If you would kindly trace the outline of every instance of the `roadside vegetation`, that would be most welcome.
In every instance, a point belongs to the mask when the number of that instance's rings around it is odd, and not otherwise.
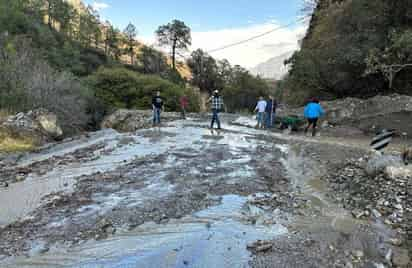
[[[51,111],[58,115],[59,121],[67,135],[80,131],[97,128],[101,119],[113,109],[125,107],[143,109],[150,109],[149,99],[155,90],[162,90],[172,101],[167,107],[172,110],[177,110],[176,99],[183,94],[189,92],[192,99],[190,108],[196,112],[199,108],[197,96],[185,87],[185,81],[176,70],[169,66],[167,57],[160,52],[141,44],[135,40],[137,33],[135,26],[131,24],[122,32],[109,24],[101,22],[96,12],[90,6],[79,10],[62,0],[35,0],[31,1],[19,0],[14,1],[0,0],[0,80],[0,110],[8,114],[23,112],[42,107]],[[121,98],[107,100],[112,88],[105,86],[100,87],[101,83],[89,83],[97,77],[110,74],[120,76],[111,80],[109,85],[121,91],[117,93]],[[133,77],[128,84],[116,84],[123,77]],[[141,94],[128,94],[134,90]],[[140,99],[128,99],[135,97]]]
[[[218,90],[222,92],[225,104],[228,112],[238,112],[251,111],[254,107],[259,96],[267,96],[275,92],[271,89],[268,82],[261,78],[253,75],[246,69],[238,65],[233,66],[226,60],[217,60],[203,50],[199,49],[192,53],[186,64],[191,68],[193,79],[190,81],[193,86],[198,87],[201,91],[211,93],[212,90]]]
[[[187,62],[180,62],[177,56],[191,45],[191,30],[184,22],[176,20],[160,26],[155,33],[160,45],[172,51],[170,57],[161,52],[138,41],[138,27],[131,23],[123,30],[117,29],[109,23],[101,21],[97,12],[91,6],[74,7],[64,0],[18,0],[12,1],[0,0],[0,81],[0,110],[13,114],[39,108],[45,108],[56,114],[65,134],[71,135],[80,131],[97,129],[103,117],[117,108],[144,109],[151,109],[151,97],[155,91],[160,90],[165,98],[167,111],[175,111],[179,109],[179,98],[184,94],[189,97],[188,112],[196,112],[200,110],[200,92],[210,92],[217,89],[222,91],[226,101],[227,112],[240,111],[252,106],[259,95],[267,95],[269,91],[267,84],[261,79],[253,76],[241,66],[231,66],[227,60],[217,61],[201,50],[195,51]],[[189,75],[181,75],[184,68]]]

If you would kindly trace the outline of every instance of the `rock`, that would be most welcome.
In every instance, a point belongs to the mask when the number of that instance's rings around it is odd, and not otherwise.
[[[392,238],[388,240],[389,243],[395,246],[401,246],[402,244],[402,240],[397,238]]]
[[[384,173],[387,179],[394,180],[398,178],[403,178],[412,177],[412,171],[411,169],[397,166],[398,167],[392,166],[388,166],[384,169]]]
[[[116,228],[112,226],[109,226],[105,229],[105,233],[108,234],[112,235],[116,233]]]
[[[37,110],[26,112],[28,113],[19,113],[13,116],[8,117],[6,121],[2,122],[0,125],[0,131],[8,134],[15,137],[28,139],[32,140],[36,143],[40,144],[51,141],[61,139],[64,133],[58,123],[58,120],[56,115],[44,109],[37,109]]]
[[[395,208],[399,210],[403,210],[403,206],[400,204],[395,204],[394,207]]]
[[[25,180],[25,176],[20,174],[18,174],[17,176],[16,174],[15,180],[16,182],[20,182]]]
[[[383,216],[382,215],[378,210],[374,209],[373,208],[372,213],[375,218],[379,218]]]
[[[321,123],[321,127],[323,128],[327,128],[329,126],[329,122],[326,120],[325,120]]]
[[[140,129],[148,128],[152,126],[152,110],[135,110],[119,109],[104,119],[101,124],[101,128],[104,129],[111,128],[121,132],[133,132]],[[181,115],[179,113],[169,112],[163,112],[161,116],[163,122],[177,120],[181,119]]]
[[[360,259],[362,259],[364,256],[364,252],[360,250],[356,250],[352,252],[352,254],[355,258]]]
[[[249,250],[255,253],[260,252],[265,252],[273,248],[273,242],[271,241],[265,241],[259,240],[253,243],[248,245],[247,248]]]
[[[108,234],[114,234],[116,230],[113,225],[113,223],[106,219],[103,219],[96,224],[97,228],[101,230],[103,233]]]
[[[358,219],[364,216],[365,215],[364,211],[358,210],[353,210],[352,213],[353,216]]]
[[[48,250],[49,252],[49,248],[45,242],[41,241],[40,242],[36,242],[32,247],[29,252],[30,257],[31,256],[34,256],[46,253]]]
[[[49,112],[45,110],[37,110],[33,112],[35,119],[38,123],[43,131],[50,137],[54,138],[55,139],[59,139],[63,136],[63,132],[61,128],[58,124],[58,120],[56,115]]]
[[[394,156],[390,155],[385,155],[373,154],[368,156],[368,160],[364,168],[367,175],[374,177],[380,174],[381,173],[385,172],[385,176],[386,174],[386,169],[389,167],[394,167],[402,165],[401,158],[399,157]]]
[[[396,267],[407,267],[411,260],[409,256],[408,251],[407,249],[406,249],[397,248],[393,251],[392,262]]]

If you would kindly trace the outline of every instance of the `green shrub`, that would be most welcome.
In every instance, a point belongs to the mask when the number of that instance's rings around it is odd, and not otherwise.
[[[190,104],[190,109],[194,111],[198,111],[198,104],[197,95],[193,93],[188,94],[188,92],[184,87],[175,84],[154,75],[143,75],[124,68],[101,68],[88,79],[90,85],[94,90],[96,97],[102,100],[105,104],[115,108],[138,109],[151,109],[151,105],[152,97],[156,91],[160,91],[162,96],[165,100],[165,107],[166,111],[179,111],[179,98],[184,94],[188,95]]]

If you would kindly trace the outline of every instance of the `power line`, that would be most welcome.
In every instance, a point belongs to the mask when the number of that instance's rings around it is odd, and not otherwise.
[[[290,27],[291,26],[298,23],[299,22],[303,21],[303,19],[299,19],[288,24],[277,27],[271,30],[255,36],[251,37],[247,39],[243,40],[227,45],[214,49],[208,51],[206,52],[210,54],[212,53],[236,46],[249,42],[262,37],[270,34],[281,29]]]
[[[238,41],[234,43],[230,44],[214,49],[205,52],[209,54],[219,51],[223,50],[236,46],[252,41],[282,29],[287,28],[300,22],[304,21],[304,17],[288,24],[280,26],[268,31],[244,40]],[[181,54],[178,52],[175,53],[177,54],[184,59],[186,59],[190,57],[191,56],[185,56]],[[192,52],[194,51],[188,51],[190,52],[188,53]]]

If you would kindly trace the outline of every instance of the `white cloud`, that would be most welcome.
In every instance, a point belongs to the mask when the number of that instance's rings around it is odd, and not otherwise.
[[[246,68],[252,68],[261,63],[290,51],[298,50],[299,46],[298,41],[303,38],[308,25],[300,25],[292,29],[286,28],[281,29],[270,34],[246,43],[216,52],[210,54],[215,58],[220,59],[228,59],[232,65],[238,64]],[[200,48],[206,51],[210,51],[230,44],[238,42],[271,30],[281,25],[273,21],[261,24],[256,24],[243,27],[202,32],[192,31],[192,45],[190,49],[193,50]],[[156,46],[154,36],[141,36],[139,37],[145,44],[153,45],[167,53],[171,52],[166,48],[160,48]],[[189,56],[191,52],[187,52],[183,55]]]
[[[97,11],[101,11],[101,10],[109,8],[110,6],[109,4],[102,2],[100,2],[94,1],[91,6],[92,6],[93,9]]]
[[[284,28],[267,35],[244,44],[243,44],[219,51],[210,54],[214,57],[220,59],[226,58],[233,64],[238,64],[244,67],[249,68],[253,67],[271,58],[278,56],[287,52],[295,50],[299,47],[298,42],[305,33],[307,25],[301,25],[293,29]],[[271,30],[281,26],[273,22],[254,25],[240,28],[224,29],[214,31],[200,32],[192,32],[193,43],[192,49],[200,48],[207,51],[222,47],[226,45],[238,42]]]

